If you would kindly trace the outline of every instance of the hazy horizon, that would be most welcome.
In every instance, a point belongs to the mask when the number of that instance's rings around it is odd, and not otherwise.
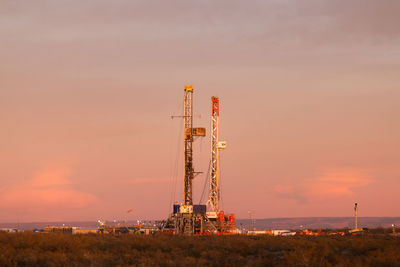
[[[313,216],[309,217],[275,217],[251,218],[253,219],[243,217],[235,219],[240,221],[247,220],[281,220],[290,219],[288,220],[295,219],[314,219],[312,218],[321,219],[350,219],[354,224],[354,216]],[[55,220],[33,221],[10,221],[0,222],[0,225],[15,224],[24,224],[45,223],[69,223],[73,222],[82,223],[97,223],[99,219],[91,220],[81,220]],[[115,220],[115,223],[122,222],[136,222],[137,220],[144,221],[161,221],[167,219],[164,217],[160,218],[150,219],[142,218],[122,220]],[[377,219],[381,218],[382,219],[387,219],[391,218],[400,220],[400,216],[358,216],[357,219],[370,219],[372,218]],[[102,221],[109,222],[113,222],[114,220],[113,218],[102,218]],[[390,225],[391,227],[392,223],[391,221]]]
[[[254,218],[303,217],[352,217],[354,202],[359,202],[359,217],[400,217],[396,207],[400,182],[400,123],[400,87],[400,2],[395,0],[313,1],[301,2],[293,0],[205,1],[200,2],[139,0],[131,1],[4,1],[0,3],[0,116],[2,123],[0,148],[0,222],[59,221],[110,219],[125,220],[167,218],[173,201],[182,202],[183,166],[183,145],[181,120],[170,117],[181,114],[184,84],[194,84],[195,127],[207,127],[207,137],[195,143],[195,170],[207,172],[209,156],[210,97],[220,96],[220,139],[228,141],[228,148],[221,152],[222,209],[247,219],[249,210]],[[205,177],[201,175],[194,179],[194,201],[199,202]]]

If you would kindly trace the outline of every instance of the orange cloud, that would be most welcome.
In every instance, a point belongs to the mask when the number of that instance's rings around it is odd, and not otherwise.
[[[321,176],[314,179],[306,179],[304,185],[307,189],[307,193],[312,195],[323,196],[333,196],[350,195],[354,193],[353,191],[355,188],[367,186],[369,184],[373,182],[364,171],[360,170],[350,169],[340,169],[323,173]]]
[[[50,208],[80,208],[85,207],[97,201],[96,197],[90,194],[73,189],[67,175],[71,172],[66,168],[62,167],[53,168],[47,168],[36,175],[33,178],[18,186],[5,190],[0,197],[0,206],[11,208],[20,208],[32,211],[37,210],[42,210]]]
[[[326,171],[316,177],[304,180],[300,183],[296,185],[276,185],[273,189],[276,195],[285,198],[292,198],[297,200],[300,202],[305,202],[312,197],[329,197],[350,196],[354,194],[354,188],[364,187],[374,182],[365,171],[356,169],[333,169],[335,170]]]

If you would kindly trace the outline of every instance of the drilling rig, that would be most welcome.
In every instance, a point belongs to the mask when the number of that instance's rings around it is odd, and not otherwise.
[[[219,141],[219,99],[216,97],[212,97],[211,131],[211,156],[209,184],[209,197],[206,205],[193,205],[193,178],[201,172],[194,172],[193,161],[193,143],[195,137],[204,137],[206,132],[204,128],[193,128],[193,93],[194,89],[192,85],[186,85],[184,91],[184,112],[183,116],[177,116],[184,118],[184,156],[185,160],[184,169],[184,203],[180,204],[173,204],[173,212],[167,221],[164,229],[170,229],[171,233],[188,235],[212,233],[225,233],[235,228],[235,219],[233,214],[225,216],[223,211],[220,211],[219,205],[220,197],[219,162],[219,150],[226,148],[226,142]]]
[[[219,212],[220,190],[219,167],[219,149],[226,149],[226,142],[219,141],[219,98],[213,96],[211,99],[212,104],[211,123],[211,160],[209,192],[209,197],[207,203],[209,210],[210,211],[206,214],[210,217],[217,217],[217,213]]]
[[[219,103],[219,98],[214,96],[211,99],[212,108],[211,111],[211,159],[210,166],[209,189],[209,197],[207,201],[207,206],[208,210],[207,214],[207,218],[217,229],[218,233],[226,233],[234,230],[235,226],[235,219],[234,214],[225,215],[224,211],[220,210],[220,201],[221,197],[220,182],[220,160],[219,151],[227,148],[227,141],[219,141],[219,110],[220,112]]]
[[[204,224],[206,220],[206,205],[193,205],[193,178],[201,172],[194,172],[193,161],[193,143],[195,137],[204,137],[206,133],[205,128],[193,128],[193,93],[194,89],[192,85],[186,85],[184,89],[184,112],[183,116],[184,122],[184,161],[185,159],[184,168],[184,202],[182,205],[174,204],[173,209],[173,213],[166,224],[172,226],[174,234],[192,235],[197,233],[204,232]]]

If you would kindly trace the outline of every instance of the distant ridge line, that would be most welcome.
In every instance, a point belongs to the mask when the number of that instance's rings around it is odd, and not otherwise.
[[[346,228],[354,228],[354,217],[276,217],[274,218],[255,218],[255,228],[260,229],[310,229],[327,228],[331,229]],[[28,222],[0,223],[0,228],[14,228],[26,230],[41,229],[49,225],[56,226],[60,226],[64,224],[70,226],[74,226],[84,228],[97,228],[97,221],[51,221],[47,222]],[[384,227],[390,227],[394,224],[400,226],[400,217],[358,217],[358,221],[359,227],[371,228]],[[237,219],[236,228],[249,228],[251,224],[249,219]],[[127,221],[128,224],[133,224],[137,221]],[[153,220],[144,220],[147,221],[155,221]]]

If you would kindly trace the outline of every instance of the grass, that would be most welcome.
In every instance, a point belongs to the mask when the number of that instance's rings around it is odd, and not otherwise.
[[[153,236],[122,235],[118,236],[108,235],[77,235],[50,233],[52,234],[24,232],[26,233],[0,233],[0,266],[400,266],[400,238],[388,235],[338,236],[327,236],[309,237],[305,236],[285,237],[259,236],[213,236],[191,237],[159,235]]]

